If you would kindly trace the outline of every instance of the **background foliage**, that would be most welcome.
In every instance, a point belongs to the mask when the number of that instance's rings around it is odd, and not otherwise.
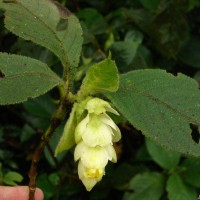
[[[77,89],[83,77],[92,64],[103,59],[111,52],[119,71],[123,73],[138,69],[164,69],[175,75],[180,72],[200,81],[200,2],[196,0],[138,0],[100,1],[80,0],[66,1],[59,1],[80,18],[84,34],[84,44],[81,56],[81,63],[75,78],[77,82]],[[42,188],[45,194],[45,199],[108,199],[141,200],[149,199],[149,195],[153,199],[167,199],[172,200],[176,199],[187,200],[197,199],[200,186],[200,159],[167,150],[144,138],[143,134],[121,117],[115,119],[121,129],[123,137],[121,142],[116,145],[119,162],[115,165],[110,164],[106,170],[106,177],[88,194],[77,177],[76,164],[73,160],[73,149],[61,154],[56,159],[53,155],[63,129],[64,124],[59,127],[46,148],[39,167],[39,176],[37,182],[38,186]],[[45,95],[18,105],[4,106],[0,107],[0,184],[11,185],[28,183],[27,173],[29,168],[32,154],[39,141],[41,134],[49,125],[51,113],[55,110],[59,92],[55,89]],[[49,65],[57,74],[61,74],[62,69],[59,61],[50,51],[30,42],[20,39],[4,28],[3,23],[3,12],[0,10],[0,51],[18,54],[38,59]],[[144,114],[144,119],[137,122],[149,124],[146,131],[155,127],[155,131],[164,132],[169,127],[156,127],[156,121],[160,117],[160,113],[154,114],[155,119],[150,118],[146,119]],[[191,124],[193,141],[199,143],[199,135],[196,127]],[[184,77],[182,77],[182,85],[184,89],[188,87],[188,98],[192,97],[189,86],[184,84]],[[53,49],[53,44],[44,43],[49,49]],[[60,80],[50,74],[55,80],[55,86]],[[77,65],[77,61],[71,60],[71,64]],[[146,112],[157,112],[152,108]],[[176,118],[176,124],[183,121]],[[168,94],[169,86],[163,94]],[[179,100],[183,105],[183,100],[177,99],[177,106]],[[60,60],[65,63],[64,56]],[[50,38],[48,31],[45,36]],[[53,51],[60,51],[59,47]],[[180,134],[181,129],[176,132]],[[51,27],[56,31],[55,27]]]

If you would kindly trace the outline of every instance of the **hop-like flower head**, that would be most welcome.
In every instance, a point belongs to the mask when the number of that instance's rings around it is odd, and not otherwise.
[[[86,103],[85,108],[87,112],[86,116],[77,126],[75,130],[75,140],[77,144],[75,150],[74,157],[75,161],[79,160],[78,169],[79,178],[80,178],[88,191],[90,191],[96,183],[102,179],[102,177],[105,173],[105,167],[109,160],[113,162],[117,161],[116,153],[113,146],[113,142],[118,142],[121,138],[121,134],[119,129],[113,121],[106,113],[107,111],[119,115],[117,111],[112,108],[109,103],[105,101],[98,98],[92,98]]]

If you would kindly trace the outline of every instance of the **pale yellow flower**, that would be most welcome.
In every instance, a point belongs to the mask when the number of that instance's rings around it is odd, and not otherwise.
[[[118,142],[121,138],[121,134],[119,129],[112,119],[106,114],[107,111],[118,115],[118,112],[111,107],[109,103],[105,101],[98,98],[92,98],[86,103],[85,108],[87,114],[77,126],[75,130],[75,140],[77,144],[75,149],[74,156],[75,161],[79,160],[78,169],[79,178],[80,178],[88,191],[90,191],[97,182],[100,181],[105,173],[105,166],[107,165],[108,161],[117,162],[116,153],[113,146],[113,142]]]

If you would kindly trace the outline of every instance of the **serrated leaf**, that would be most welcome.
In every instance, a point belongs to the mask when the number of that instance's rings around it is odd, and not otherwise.
[[[117,68],[115,62],[113,61],[109,58],[106,59],[98,63],[93,65],[87,72],[86,76],[84,79],[79,92],[82,96],[86,96],[100,92],[107,91],[114,92],[118,89],[119,85],[119,77]]]
[[[164,186],[165,182],[164,181],[164,177],[162,174],[155,172],[146,172],[146,173],[135,175],[130,182],[130,183],[129,189],[134,191],[132,192],[126,192],[123,198],[123,200],[145,200],[150,198],[154,200],[159,200],[162,195],[164,191]]]
[[[190,187],[184,183],[179,175],[175,174],[174,174],[170,176],[167,182],[167,187],[166,189],[168,193],[168,199],[171,200],[195,200],[197,199],[197,195],[195,189],[191,187]]]
[[[62,81],[54,72],[49,69],[47,65],[37,60],[22,56],[5,54],[6,53],[0,53],[0,105],[11,104],[23,102],[30,98],[34,98],[45,93],[57,85],[62,83]]]
[[[193,140],[191,126],[200,126],[200,94],[197,82],[190,78],[182,74],[180,74],[176,77],[171,74],[167,73],[163,70],[152,70],[148,69],[146,70],[139,70],[125,74],[120,76],[120,85],[119,90],[115,93],[106,93],[106,95],[118,109],[130,122],[134,126],[139,130],[141,130],[143,134],[159,144],[166,147],[171,150],[181,152],[185,154],[190,154],[196,156],[200,156],[200,145]],[[198,130],[196,135],[199,142]]]
[[[18,184],[15,182],[21,182],[23,179],[23,177],[21,176],[22,175],[16,172],[8,172],[8,174],[7,172],[3,178],[3,182],[8,185],[14,186]]]
[[[59,142],[55,150],[55,156],[63,151],[70,149],[75,143],[74,132],[77,124],[76,117],[76,110],[77,104],[74,104],[71,112],[67,122],[64,128],[64,130]]]
[[[5,9],[5,25],[8,30],[17,35],[27,40],[30,40],[51,50],[61,61],[64,67],[70,66],[71,72],[73,76],[75,73],[75,69],[78,65],[83,40],[82,35],[82,30],[78,19],[65,8],[61,6],[58,2],[54,2],[49,0],[15,0],[4,3],[0,3],[0,8]]]
[[[190,184],[196,187],[200,187],[200,158],[196,158],[190,157],[183,161],[182,165],[181,166],[184,170],[182,174],[184,181],[185,181]]]
[[[146,139],[146,146],[147,148],[149,153],[155,162],[160,166],[165,169],[169,169],[168,170],[175,168],[178,165],[181,155],[180,153],[167,150],[162,147],[157,145],[151,141]]]

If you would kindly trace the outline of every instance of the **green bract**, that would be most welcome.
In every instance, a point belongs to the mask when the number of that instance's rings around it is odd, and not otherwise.
[[[68,120],[66,124],[65,125],[63,133],[61,138],[57,146],[55,151],[55,155],[56,155],[61,152],[65,150],[67,150],[71,148],[73,145],[74,147],[75,142],[74,137],[74,133],[76,126],[77,122],[76,115],[76,110],[77,106],[76,102],[73,106],[73,107]]]
[[[109,58],[106,59],[96,64],[95,64],[87,71],[86,76],[84,79],[79,92],[79,94],[78,92],[79,98],[86,97],[93,94],[100,93],[105,91],[116,92],[119,86],[119,77],[117,68],[115,62],[113,61]]]

